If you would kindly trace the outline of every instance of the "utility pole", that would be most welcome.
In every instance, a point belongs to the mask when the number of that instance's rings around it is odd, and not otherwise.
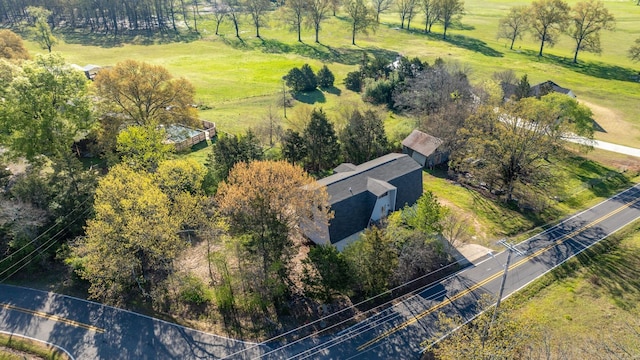
[[[282,77],[283,82],[282,83],[282,88],[283,106],[284,118],[287,119],[286,108],[286,99],[285,82],[286,76],[284,77]]]
[[[508,252],[506,263],[504,266],[504,270],[502,278],[497,301],[490,322],[488,322],[484,330],[482,338],[482,343],[483,347],[489,332],[497,316],[503,295],[505,285],[509,268],[512,253],[515,252],[519,256],[523,256],[526,254],[521,251],[511,244],[506,241],[506,239],[500,239],[497,243],[506,247]]]

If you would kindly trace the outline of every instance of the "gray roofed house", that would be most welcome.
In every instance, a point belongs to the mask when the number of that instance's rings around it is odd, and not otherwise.
[[[577,97],[570,89],[564,88],[560,86],[552,81],[549,80],[544,82],[531,86],[529,96],[540,97],[553,92],[564,94],[573,98]],[[517,85],[502,82],[501,85],[503,92],[505,100],[509,100],[516,93]]]
[[[306,235],[313,241],[320,244],[329,242],[341,250],[352,241],[356,240],[361,231],[385,217],[391,212],[398,210],[407,205],[413,205],[422,194],[422,167],[408,155],[394,153],[385,155],[360,165],[344,164],[337,167],[334,175],[318,180],[319,185],[326,186],[331,210],[334,214],[328,225],[317,229],[306,231]]]
[[[411,134],[402,141],[403,153],[407,154],[422,166],[430,168],[434,166],[448,161],[448,152],[442,148],[443,140],[425,133],[418,130],[413,130]]]

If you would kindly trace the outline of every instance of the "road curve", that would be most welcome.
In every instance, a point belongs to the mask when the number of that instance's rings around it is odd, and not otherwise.
[[[247,357],[259,356],[269,350],[266,346],[240,341],[202,332],[132,312],[68,296],[31,289],[7,285],[0,285],[0,332],[23,335],[61,347],[76,359],[208,359],[221,358],[244,349]]]

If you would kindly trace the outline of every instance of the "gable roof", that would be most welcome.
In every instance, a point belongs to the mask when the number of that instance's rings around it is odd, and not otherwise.
[[[564,88],[553,82],[553,81],[548,80],[546,81],[535,85],[531,87],[531,91],[532,95],[538,97],[545,86],[548,87],[554,92],[560,93],[568,95],[571,91],[570,89]]]
[[[415,151],[427,157],[435,152],[437,149],[443,142],[442,140],[438,138],[425,133],[418,130],[413,130],[411,134],[402,141],[402,145]]]
[[[421,170],[421,166],[414,160],[406,154],[391,153],[383,156],[357,166],[351,171],[343,171],[319,180],[318,183],[326,186],[329,197],[330,205],[350,197],[359,194],[368,190],[369,178],[385,182],[391,181],[415,170]]]

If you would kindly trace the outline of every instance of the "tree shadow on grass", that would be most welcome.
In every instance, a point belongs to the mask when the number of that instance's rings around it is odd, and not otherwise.
[[[199,39],[201,34],[193,32],[155,31],[135,31],[131,30],[125,31],[116,35],[112,34],[106,34],[103,32],[94,32],[82,30],[77,30],[65,29],[60,32],[66,43],[83,45],[88,46],[97,46],[107,48],[119,47],[125,44],[144,45],[148,45],[165,44],[181,42],[191,42]]]
[[[448,34],[446,39],[443,38],[441,33],[426,33],[422,30],[412,28],[404,30],[415,35],[426,37],[434,41],[442,41],[447,42],[457,47],[463,48],[490,57],[504,57],[503,53],[494,49],[487,45],[484,41],[474,38],[462,35],[454,34]],[[468,30],[462,24],[463,30]]]
[[[307,92],[298,92],[294,94],[294,98],[299,101],[307,104],[324,103],[326,102],[326,98],[322,92],[318,90],[313,90],[315,91]]]
[[[332,87],[322,89],[323,91],[333,95],[340,96],[342,91],[338,88],[334,87],[336,86],[330,86]]]
[[[573,59],[549,54],[545,54],[540,58],[537,51],[529,50],[521,50],[521,52],[535,59],[535,61],[561,66],[570,70],[586,75],[603,79],[633,82],[640,82],[640,73],[636,70],[602,62],[586,61],[580,61],[579,59],[577,64],[573,63]]]
[[[260,41],[248,41],[238,45],[237,41],[224,41],[229,45],[238,49],[251,50],[258,49],[265,53],[280,54],[294,54],[328,63],[333,62],[348,65],[354,65],[361,64],[365,53],[369,56],[373,56],[387,60],[390,62],[397,57],[397,52],[378,48],[336,48],[319,43],[302,43],[288,44],[275,39],[263,39]]]

